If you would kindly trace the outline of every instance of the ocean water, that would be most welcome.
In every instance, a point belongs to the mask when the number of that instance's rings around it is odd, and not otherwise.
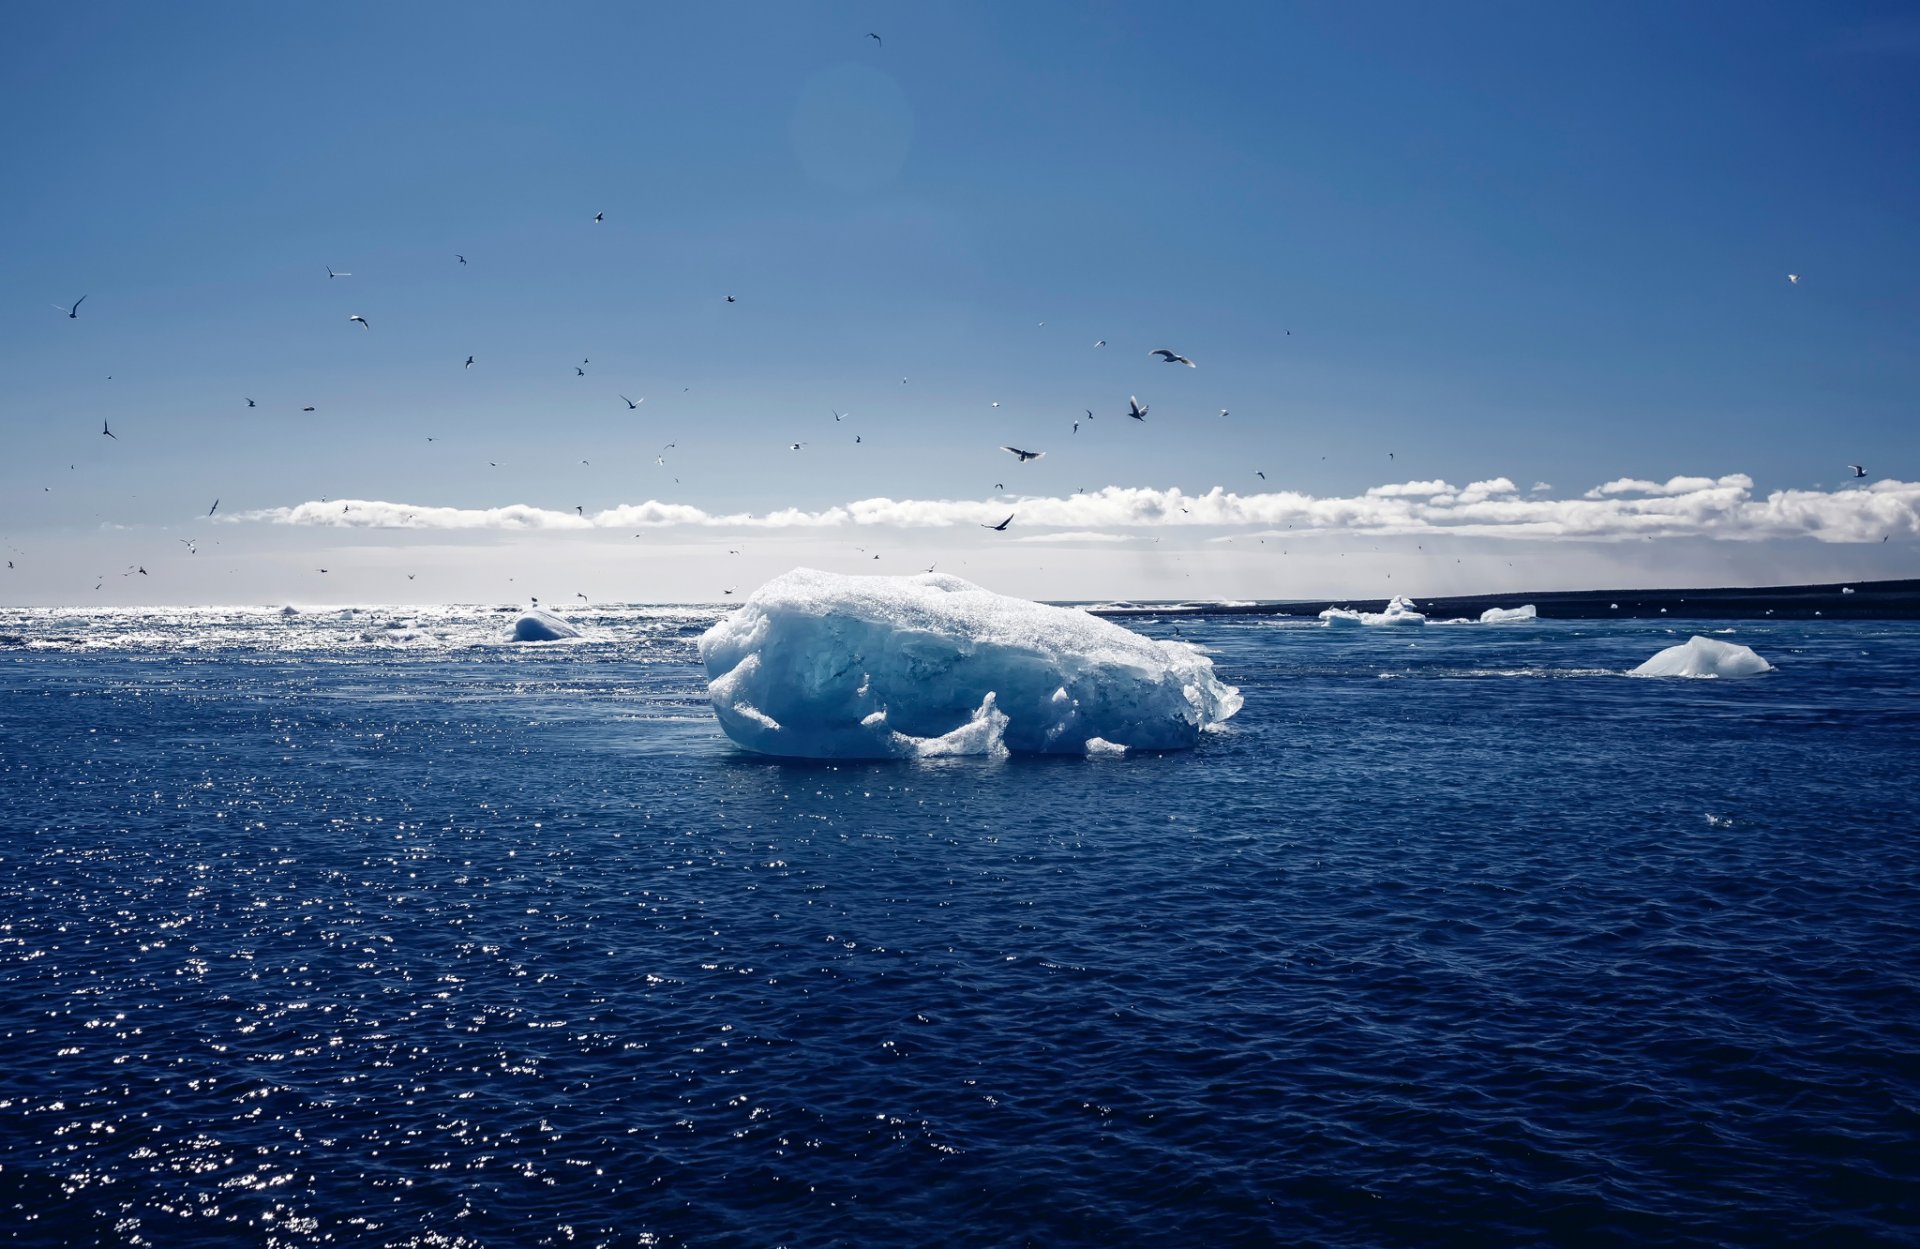
[[[1261,1245],[1890,1245],[1915,1243],[1920,1073],[1920,624],[1713,621],[1780,669],[1748,682],[1630,680],[1620,673],[1691,631],[1679,619],[1344,631],[1270,618],[1140,618],[1130,626],[1204,644],[1247,707],[1196,751],[1148,757],[800,765],[739,753],[714,725],[692,643],[714,611],[593,608],[585,642],[504,645],[510,614],[440,608],[332,613],[0,610],[0,1243],[33,1244],[860,1246]]]

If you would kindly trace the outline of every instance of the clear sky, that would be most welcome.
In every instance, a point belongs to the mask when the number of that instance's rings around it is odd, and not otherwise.
[[[1832,4],[1102,4],[17,5],[1,38],[0,521],[2,603],[492,600],[582,590],[599,599],[711,599],[802,562],[851,571],[951,570],[1005,591],[1051,597],[1282,597],[1920,576],[1920,24],[1912,5]],[[1190,355],[1196,369],[1149,358],[1158,346]],[[1002,444],[1047,452],[1023,465]]]

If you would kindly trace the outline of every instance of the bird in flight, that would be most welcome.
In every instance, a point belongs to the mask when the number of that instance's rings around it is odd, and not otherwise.
[[[874,39],[879,46],[884,47],[884,42],[879,34],[872,32],[868,32],[868,37]]]
[[[356,322],[362,325],[363,329],[370,329],[370,325],[364,317],[358,314],[354,314],[349,317],[350,322]]]
[[[1130,396],[1128,415],[1133,419],[1143,421],[1150,406],[1140,404],[1136,396]]]
[[[585,376],[584,370],[578,366],[576,366],[576,372],[577,376]]]
[[[805,444],[801,442],[797,442],[790,444],[789,450],[798,452]]]
[[[249,408],[253,408],[257,406],[254,400],[250,398],[246,398],[246,403]]]
[[[462,368],[471,368],[475,361],[474,356],[469,355],[466,360]]]
[[[109,427],[107,420],[103,419],[103,425],[102,434],[117,441],[117,436],[112,433]]]
[[[604,212],[597,212],[592,220],[596,223],[603,223],[604,217]]]
[[[332,270],[329,265],[327,272],[330,279],[341,277],[352,276],[351,272],[337,272]]]
[[[1149,351],[1150,356],[1159,356],[1164,362],[1172,364],[1184,364],[1190,368],[1197,367],[1192,360],[1171,350],[1162,348]]]
[[[731,304],[736,302],[736,298],[730,294],[725,297],[725,302]]]
[[[217,497],[214,501],[207,514],[209,517],[213,515],[218,508],[220,500]]]
[[[459,264],[463,265],[467,265],[468,263],[464,255],[457,254],[456,258]]]
[[[67,313],[69,319],[77,319],[77,310],[80,305],[89,296],[83,295],[81,298],[73,303],[70,308],[62,305],[53,305],[57,308]]]
[[[988,525],[982,524],[982,527],[998,532],[1002,532],[1006,530],[1014,518],[1014,514],[1010,514],[1008,517],[997,525]]]
[[[1851,471],[1854,478],[1863,478],[1868,475],[1863,465],[1851,464],[1847,466]]]
[[[994,401],[991,403],[991,407],[996,409],[1000,407],[1001,405],[999,401]]]
[[[1790,284],[1797,285],[1800,280],[1800,275],[1794,273],[1790,273],[1786,276]]]
[[[580,505],[576,505],[576,512],[579,516],[584,517],[583,507]]]
[[[1072,433],[1077,434],[1080,422],[1072,422]]]
[[[1045,453],[1025,450],[1010,446],[1001,446],[1002,450],[1015,455],[1021,463],[1044,457]]]
[[[1225,417],[1229,415],[1228,409],[1222,408],[1219,413],[1221,417]]]
[[[1097,341],[1094,345],[1096,349],[1104,347],[1106,344],[1106,340],[1102,339]]]
[[[644,403],[645,399],[644,397],[637,402],[627,397],[623,394],[619,396],[627,403],[629,410],[636,410],[640,403]]]
[[[1256,474],[1262,481],[1266,480],[1266,476],[1263,471],[1256,470]]]
[[[837,424],[843,420],[843,415],[836,410],[830,409]]]
[[[316,411],[314,406],[309,405],[302,408],[302,412],[312,412]]]

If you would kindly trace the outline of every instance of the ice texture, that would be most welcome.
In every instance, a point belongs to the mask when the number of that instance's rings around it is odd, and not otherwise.
[[[1773,666],[1747,646],[1695,635],[1687,642],[1661,651],[1631,671],[1630,675],[1653,677],[1732,678],[1754,676],[1773,670]]]
[[[548,641],[580,637],[580,631],[576,626],[550,612],[534,607],[520,616],[514,625],[514,640],[519,642]]]
[[[1327,608],[1318,615],[1325,625],[1332,627],[1351,626],[1424,625],[1428,618],[1418,611],[1413,601],[1403,596],[1394,596],[1382,613],[1361,612],[1343,608]]]
[[[935,754],[1100,753],[1116,747],[1155,750],[1192,747],[1203,731],[1238,712],[1243,699],[1215,676],[1209,659],[1187,643],[1156,641],[1088,613],[1000,595],[948,574],[854,577],[798,568],[765,584],[701,637],[698,648],[708,671],[710,699],[722,728],[736,744],[764,754],[806,758],[897,758]]]
[[[1530,621],[1538,618],[1534,605],[1528,604],[1512,609],[1494,607],[1486,609],[1479,618],[1480,623],[1496,623]]]

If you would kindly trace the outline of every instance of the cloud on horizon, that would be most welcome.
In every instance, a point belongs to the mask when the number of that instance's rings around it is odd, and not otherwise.
[[[1623,477],[1566,500],[1524,495],[1505,477],[1476,481],[1463,488],[1438,479],[1378,485],[1355,497],[1321,497],[1290,491],[1242,495],[1218,487],[1194,496],[1177,489],[1113,486],[1073,496],[975,500],[864,499],[816,511],[788,508],[768,513],[711,513],[691,505],[650,500],[583,515],[520,504],[478,509],[359,500],[314,501],[222,517],[228,523],[259,521],[290,525],[369,529],[545,531],[690,527],[764,530],[844,527],[941,528],[996,524],[1012,510],[1021,529],[1044,527],[1070,531],[1047,536],[1056,541],[1102,541],[1101,531],[1159,526],[1250,527],[1300,532],[1400,535],[1443,534],[1538,540],[1615,541],[1651,537],[1703,537],[1744,542],[1798,537],[1833,543],[1873,543],[1894,532],[1920,533],[1920,484],[1887,479],[1868,486],[1833,490],[1778,490],[1756,498],[1750,476],[1735,474],[1718,477],[1674,477],[1663,483]]]

